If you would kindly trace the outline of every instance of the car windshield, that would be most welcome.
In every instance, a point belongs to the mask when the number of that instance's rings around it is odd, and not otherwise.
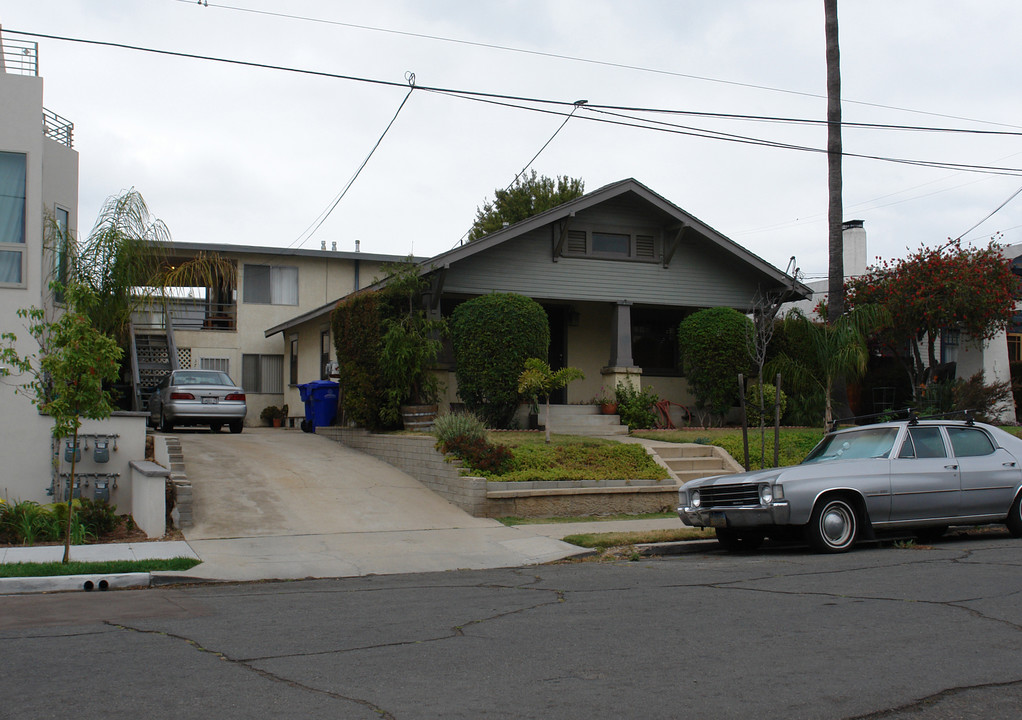
[[[218,371],[189,371],[184,373],[179,373],[174,376],[173,385],[233,385],[232,381],[225,373]]]
[[[881,428],[870,428],[829,435],[809,453],[802,464],[853,459],[889,457],[899,430],[895,427],[883,427]]]

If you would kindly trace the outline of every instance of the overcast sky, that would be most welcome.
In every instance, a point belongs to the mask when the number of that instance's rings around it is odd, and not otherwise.
[[[531,166],[542,174],[582,177],[588,191],[630,176],[783,270],[792,254],[809,281],[827,274],[827,171],[825,155],[613,124],[601,106],[823,120],[827,109],[823,0],[392,0],[226,0],[0,0],[0,20],[6,32],[27,31],[382,81],[387,85],[36,37],[44,80],[45,106],[75,123],[75,146],[80,154],[80,233],[87,234],[104,199],[134,185],[178,241],[320,248],[321,240],[349,251],[359,239],[362,252],[432,255],[454,247],[469,228],[477,207],[512,180],[558,129],[575,100],[587,100]],[[1022,134],[1022,2],[1015,0],[839,0],[844,121]],[[845,128],[845,151],[861,155],[1012,169],[1008,174],[979,173],[848,157],[844,163],[845,219],[864,219],[871,256],[900,257],[921,244],[938,245],[971,229],[1022,187],[1022,135]],[[826,129],[815,125],[627,112],[635,125],[655,122],[819,149],[826,146]],[[965,237],[977,244],[1022,242],[1022,194]],[[407,72],[414,72],[417,87],[355,183],[316,232],[308,234],[369,155],[408,93]],[[566,106],[507,101],[485,103],[421,89],[437,88],[558,101]]]

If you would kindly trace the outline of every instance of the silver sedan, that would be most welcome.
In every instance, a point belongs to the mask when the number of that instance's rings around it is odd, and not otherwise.
[[[688,525],[715,528],[718,541],[729,550],[752,549],[766,537],[788,538],[801,537],[819,552],[847,552],[858,539],[872,539],[877,531],[909,530],[925,541],[937,538],[951,525],[1005,523],[1013,536],[1022,538],[1022,439],[989,425],[967,422],[914,420],[855,427],[828,433],[800,465],[689,481],[680,488],[678,515]]]
[[[212,370],[178,370],[170,373],[161,380],[149,401],[150,423],[166,432],[172,432],[175,425],[208,425],[213,432],[218,432],[225,423],[234,434],[242,432],[247,409],[245,392],[226,373]]]

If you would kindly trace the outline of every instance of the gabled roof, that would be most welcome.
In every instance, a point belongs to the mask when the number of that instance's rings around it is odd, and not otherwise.
[[[419,265],[426,273],[434,268],[442,268],[546,225],[572,216],[579,212],[630,193],[676,219],[680,225],[687,226],[715,244],[782,284],[789,285],[793,279],[777,268],[704,223],[633,178],[628,178],[602,187],[594,191],[478,239],[423,261]],[[800,283],[795,282],[795,293],[810,294],[811,290]]]
[[[771,279],[779,285],[791,288],[795,295],[808,296],[812,294],[812,290],[720,233],[634,179],[630,178],[606,185],[587,194],[492,233],[484,237],[418,262],[419,273],[424,275],[466,259],[550,224],[572,217],[578,213],[615,199],[631,195],[677,221],[678,227],[686,227]],[[264,334],[268,337],[330,312],[337,303],[333,302],[266,330]],[[387,283],[385,279],[363,289],[375,288]]]

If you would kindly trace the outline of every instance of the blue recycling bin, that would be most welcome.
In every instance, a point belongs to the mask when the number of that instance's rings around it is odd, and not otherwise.
[[[302,430],[313,433],[316,427],[332,425],[336,417],[339,388],[339,384],[335,381],[322,380],[298,385],[301,400],[305,403],[305,420],[302,424]]]

